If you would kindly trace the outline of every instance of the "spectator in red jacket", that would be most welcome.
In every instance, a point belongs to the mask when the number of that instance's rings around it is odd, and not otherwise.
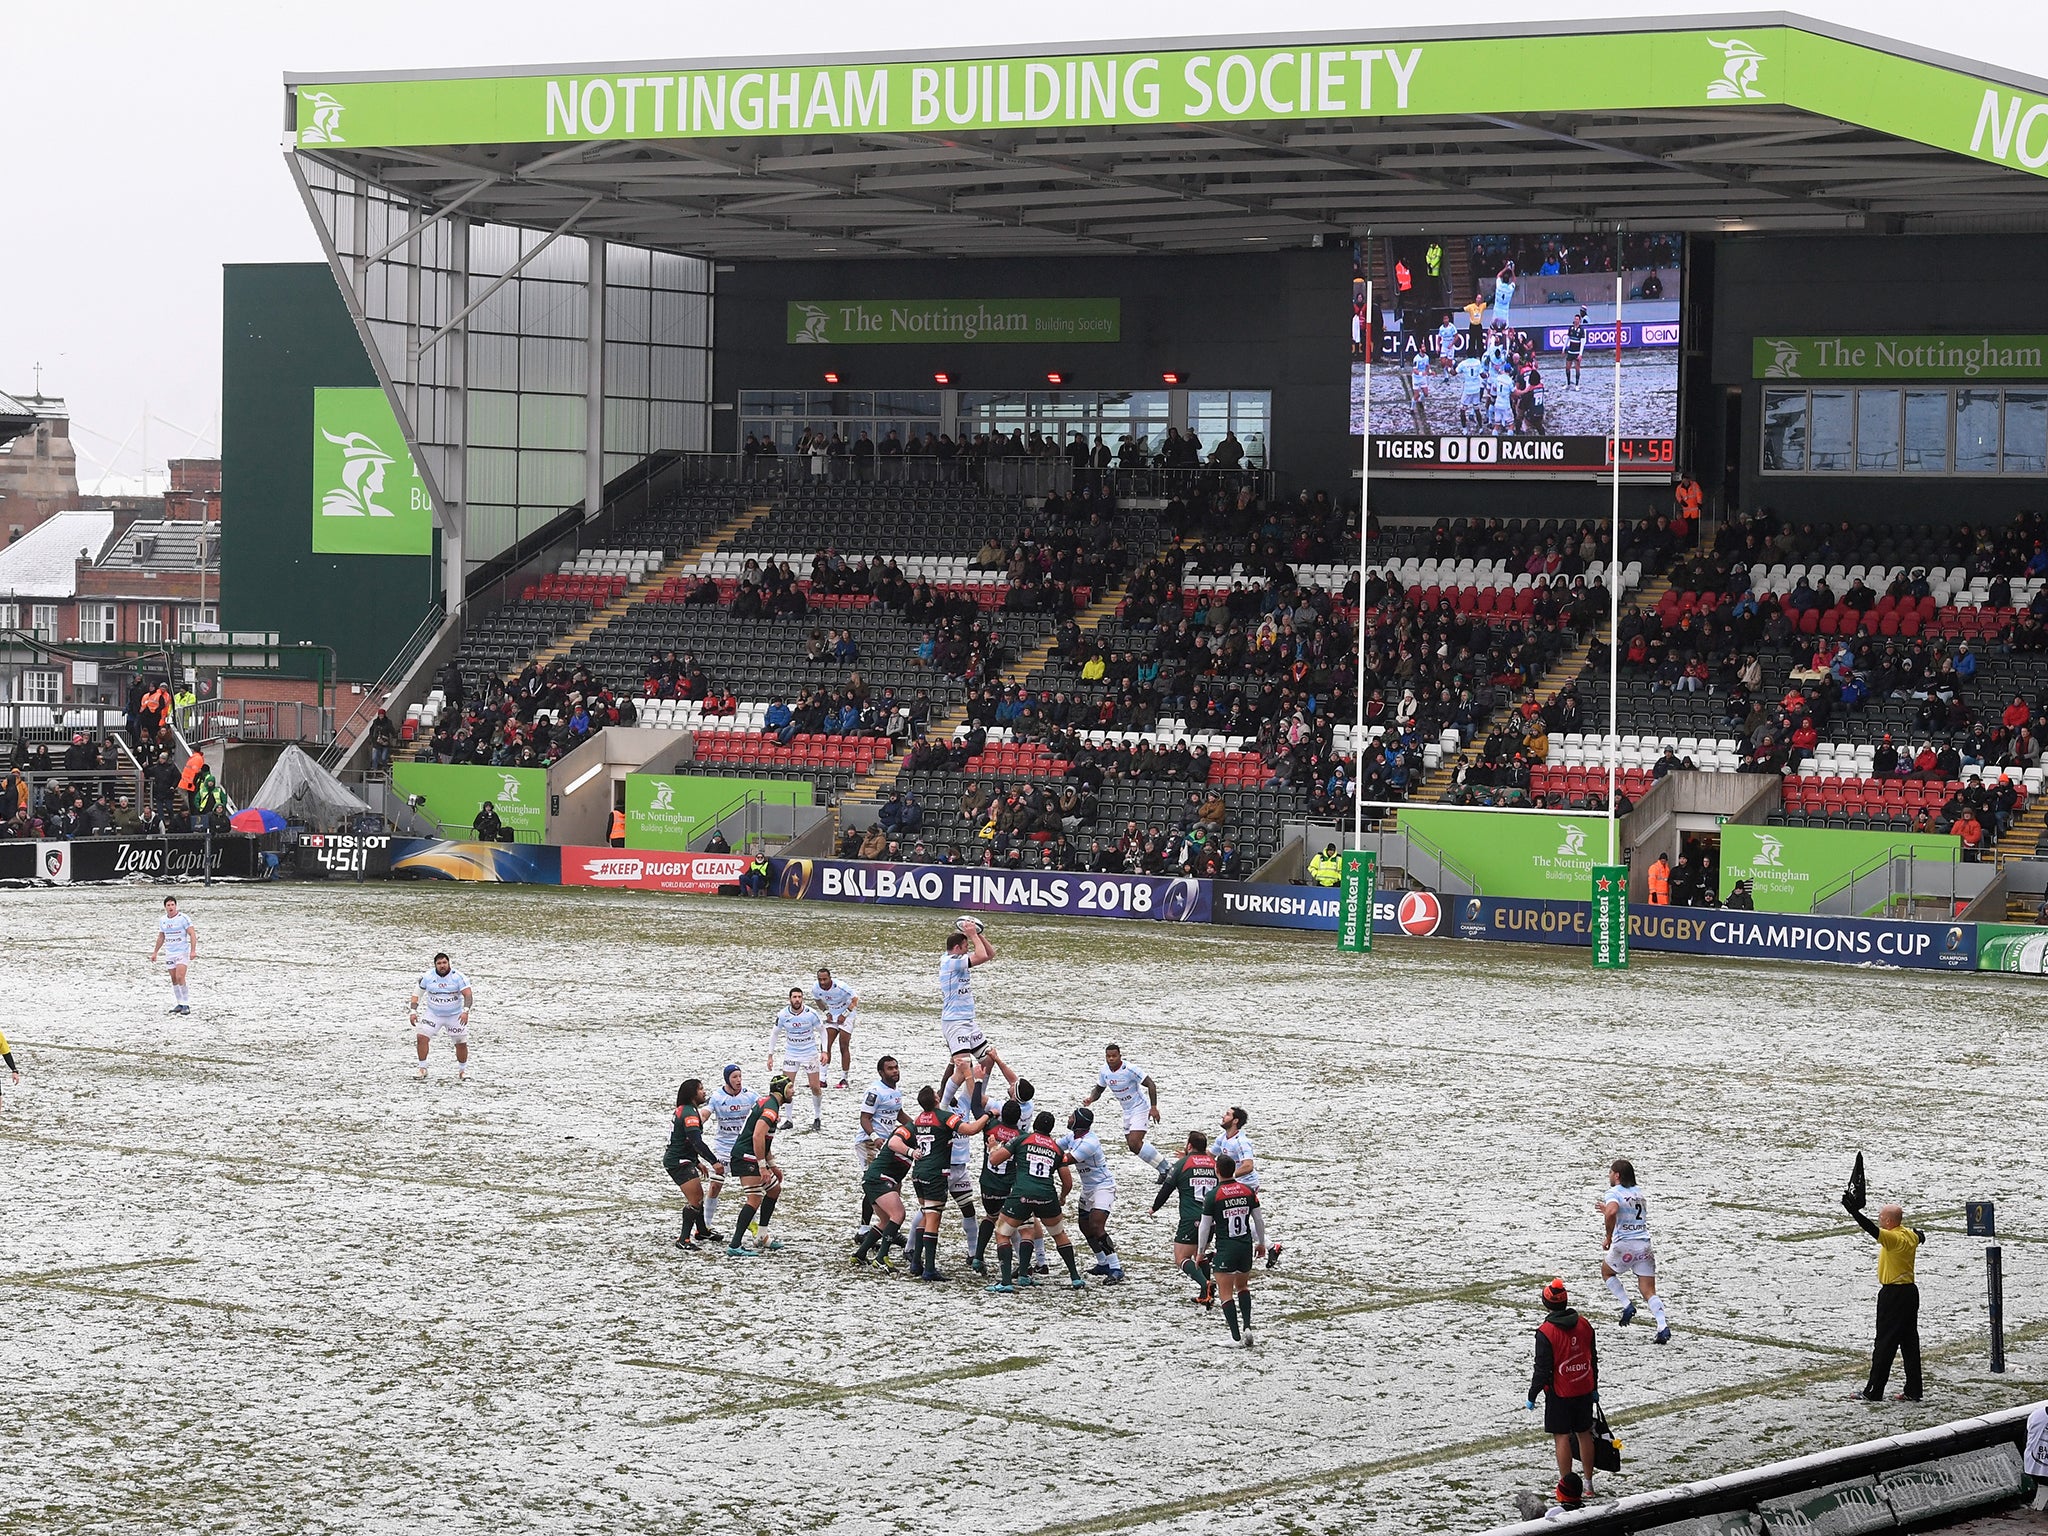
[[[2022,696],[2016,694],[2011,702],[2004,710],[2002,716],[2003,723],[2008,731],[2015,731],[2029,723],[2031,718],[2031,710]]]

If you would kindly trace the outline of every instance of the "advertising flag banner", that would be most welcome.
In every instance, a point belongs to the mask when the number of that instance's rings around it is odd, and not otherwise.
[[[383,389],[371,388],[319,388],[314,391],[314,424],[312,440],[312,550],[317,554],[428,555],[432,550],[433,513],[431,500]]]
[[[1372,945],[1373,921],[1373,897],[1376,881],[1377,854],[1371,851],[1353,850],[1340,855],[1339,899],[1339,951],[1354,953],[1370,952]]]
[[[1591,876],[1590,939],[1592,966],[1597,969],[1627,969],[1629,956],[1628,911],[1628,872],[1626,866],[1595,865]]]

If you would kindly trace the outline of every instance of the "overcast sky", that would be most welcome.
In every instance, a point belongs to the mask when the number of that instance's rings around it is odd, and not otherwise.
[[[1565,0],[1447,0],[1384,11],[1328,0],[1261,8],[1210,0],[1105,8],[1096,0],[1044,0],[1026,9],[924,6],[882,11],[796,0],[765,6],[651,6],[644,0],[350,0],[349,5],[281,6],[273,0],[75,1],[10,7],[0,43],[0,146],[5,146],[7,217],[0,248],[0,391],[28,392],[42,363],[42,388],[69,400],[85,488],[106,471],[133,478],[145,466],[158,471],[168,457],[217,452],[222,264],[321,259],[281,159],[282,73],[858,51],[1208,35],[1380,28],[1413,18],[1434,25],[1646,15],[1749,13],[1746,8]],[[1922,0],[1807,0],[1800,13],[2048,77],[2048,6],[2016,0],[1929,6]]]

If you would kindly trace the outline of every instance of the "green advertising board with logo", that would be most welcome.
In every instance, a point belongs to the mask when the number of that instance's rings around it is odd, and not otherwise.
[[[736,810],[748,796],[778,805],[809,806],[813,800],[813,786],[806,780],[778,779],[743,779],[690,775],[632,774],[625,777],[626,846],[638,849],[684,851],[709,834],[713,824]]]
[[[1759,103],[1798,109],[2039,175],[2048,173],[2048,99],[1966,72],[1799,26],[1559,32],[1412,39],[1391,35],[1299,43],[1008,57],[967,56],[891,62],[777,60],[716,67],[663,66],[486,76],[343,79],[292,78],[297,144],[306,150],[566,142],[1047,130],[1093,126],[1280,122],[1411,115],[1513,115],[1670,108],[1752,112]]]
[[[492,802],[500,819],[519,842],[539,842],[544,839],[548,801],[547,770],[400,761],[392,765],[392,784],[399,795],[424,797],[417,813],[440,826],[448,837],[467,837],[483,803]]]
[[[1933,863],[1955,863],[1959,857],[1960,841],[1952,836],[1902,835],[1886,832],[1814,828],[1764,827],[1726,823],[1720,829],[1719,892],[1724,901],[1738,880],[1750,879],[1756,911],[1808,914],[1821,894],[1888,858],[1908,855]]]
[[[794,345],[849,345],[942,342],[993,343],[1063,342],[1116,342],[1120,336],[1120,301],[1112,298],[808,300],[787,303],[787,341]]]
[[[1500,814],[1466,811],[1404,809],[1399,812],[1399,829],[1461,870],[1471,880],[1476,894],[1493,897],[1544,898],[1584,902],[1592,888],[1595,859],[1605,858],[1608,830],[1604,816]]]
[[[1958,334],[1761,337],[1753,338],[1753,376],[1759,379],[1816,380],[2048,380],[2048,335]]]
[[[1994,923],[1978,923],[1978,970],[2033,975],[2048,975],[2048,927]]]
[[[321,388],[315,389],[312,444],[312,548],[315,553],[399,555],[424,555],[432,552],[433,520],[431,500],[383,389],[374,388]]]

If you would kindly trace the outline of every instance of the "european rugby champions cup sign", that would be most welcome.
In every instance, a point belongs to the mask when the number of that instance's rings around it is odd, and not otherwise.
[[[1624,866],[1597,864],[1592,869],[1589,923],[1592,964],[1595,969],[1626,969],[1628,964],[1628,869]]]
[[[322,554],[429,555],[432,551],[433,517],[431,499],[382,388],[315,388],[312,443],[312,552]]]
[[[1353,850],[1340,854],[1338,947],[1342,952],[1367,953],[1372,949],[1373,911],[1377,857],[1375,852]]]

